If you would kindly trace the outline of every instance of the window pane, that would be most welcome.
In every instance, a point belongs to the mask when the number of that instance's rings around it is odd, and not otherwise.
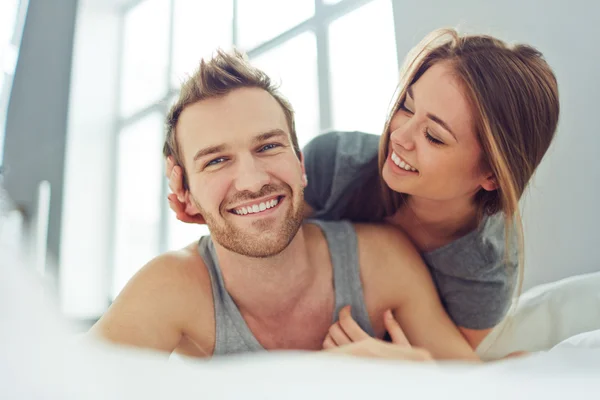
[[[399,77],[391,2],[387,0],[376,0],[333,22],[330,26],[330,55],[333,128],[341,130],[357,130],[379,134],[383,129],[393,94],[397,86]]]
[[[238,45],[246,51],[278,35],[300,23],[314,15],[314,0],[296,0],[292,1],[272,0],[238,0]]]
[[[174,212],[169,208],[167,203],[168,213],[168,250],[175,250],[180,249],[199,239],[202,236],[208,235],[209,233],[208,227],[204,225],[191,224],[182,222],[177,219]]]
[[[160,233],[160,211],[164,200],[161,191],[163,176],[162,143],[163,135],[162,131],[163,117],[157,112],[123,129],[118,136],[116,198],[116,224],[114,241],[115,254],[112,296],[116,297],[126,283],[138,269],[158,254]]]
[[[19,0],[3,0],[0,3],[0,56],[4,47],[5,46],[12,42],[17,17],[17,13],[19,8]]]
[[[323,3],[328,5],[340,3],[339,2],[343,0],[323,0]]]
[[[167,88],[168,50],[170,1],[166,0],[145,0],[133,8],[126,14],[125,18],[120,101],[121,105],[120,109],[123,116],[128,116],[159,100],[166,94]]]
[[[281,83],[280,91],[291,103],[295,111],[296,119],[296,129],[299,141],[301,147],[313,137],[319,133],[319,109],[316,50],[315,35],[311,32],[306,32],[286,42],[280,46],[252,60],[253,64],[265,71],[276,83]]]
[[[172,85],[178,87],[184,79],[196,69],[201,58],[210,56],[217,47],[227,49],[231,48],[232,40],[232,1],[196,0],[175,0],[174,22],[173,59],[173,69],[171,79]],[[198,16],[210,14],[210,18],[203,18],[200,24]]]
[[[16,25],[20,4],[19,0],[2,0],[0,3],[0,165],[2,164],[6,117],[8,102],[11,89],[13,76],[16,65],[18,52],[18,45],[15,41],[16,37],[20,37],[20,33],[15,30],[21,30],[21,24],[17,27]]]

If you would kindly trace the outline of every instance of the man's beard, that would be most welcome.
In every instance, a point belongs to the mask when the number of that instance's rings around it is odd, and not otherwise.
[[[265,186],[257,193],[242,192],[223,204],[230,204],[250,201],[283,191],[285,195],[284,201],[290,202],[283,222],[280,217],[267,220],[254,221],[255,232],[245,232],[234,224],[230,219],[208,213],[199,204],[192,195],[192,199],[206,221],[214,241],[231,251],[244,256],[256,258],[265,258],[279,254],[288,246],[296,235],[303,221],[303,188],[298,188],[299,193],[295,196],[290,186],[285,184],[276,186],[270,184]],[[226,216],[230,213],[224,206],[220,212]],[[245,218],[242,216],[231,216],[235,218]]]

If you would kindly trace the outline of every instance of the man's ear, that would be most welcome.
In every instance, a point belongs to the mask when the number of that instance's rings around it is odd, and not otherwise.
[[[185,193],[185,198],[186,210],[185,208],[186,213],[193,216],[196,215],[200,214],[200,212],[192,199],[189,189]]]
[[[485,179],[481,186],[484,190],[489,191],[493,191],[498,189],[498,184],[495,175],[490,173]]]
[[[302,152],[300,152],[300,159],[302,174],[302,186],[305,187],[307,186],[308,182],[307,176],[306,173],[304,161],[304,157]]]

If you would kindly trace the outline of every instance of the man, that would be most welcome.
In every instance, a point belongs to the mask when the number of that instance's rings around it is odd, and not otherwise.
[[[303,222],[303,190],[306,185],[303,162],[294,127],[293,110],[264,73],[251,66],[240,54],[219,52],[214,59],[200,64],[200,68],[182,87],[179,99],[169,112],[164,153],[182,166],[187,207],[203,216],[212,234],[179,251],[161,255],[150,262],[135,275],[92,331],[110,341],[200,357],[224,354],[281,349],[319,350],[346,344],[364,337],[382,338],[395,321],[386,310],[391,310],[412,345],[425,348],[435,358],[476,358],[472,350],[445,313],[424,263],[410,242],[396,228],[335,222]],[[351,306],[354,322],[347,308],[343,309],[340,322],[335,323],[339,312],[346,305]],[[408,351],[400,358],[420,358]]]

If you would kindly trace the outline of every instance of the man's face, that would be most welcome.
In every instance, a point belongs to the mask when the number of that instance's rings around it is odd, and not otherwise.
[[[216,242],[233,252],[252,257],[267,257],[278,254],[285,249],[297,233],[303,217],[304,166],[296,155],[292,146],[289,129],[281,106],[267,91],[255,88],[244,88],[235,90],[224,96],[201,101],[184,108],[176,128],[178,141],[189,180],[189,200],[204,217]]]

